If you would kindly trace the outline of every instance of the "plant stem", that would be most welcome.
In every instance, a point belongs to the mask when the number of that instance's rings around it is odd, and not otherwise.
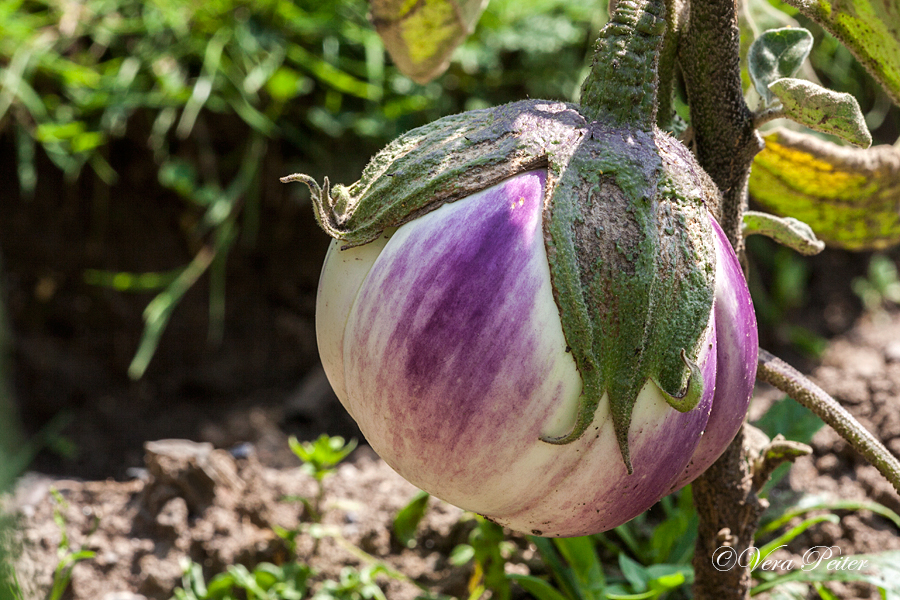
[[[778,106],[767,108],[754,113],[753,116],[754,128],[759,128],[772,121],[786,116],[783,105],[778,104]]]
[[[813,412],[832,428],[870,463],[875,466],[900,494],[900,461],[870,432],[864,427],[842,406],[831,396],[787,363],[760,348],[758,363],[758,378],[786,393],[792,398]]]
[[[697,540],[692,564],[695,572],[695,580],[692,589],[695,600],[748,600],[751,581],[751,571],[736,564],[728,568],[717,567],[713,561],[721,555],[723,547],[727,547],[733,556],[746,556],[745,551],[752,546],[762,513],[768,505],[756,495],[751,468],[753,461],[747,458],[752,453],[744,448],[744,430],[742,429],[718,460],[692,484],[692,492],[699,519]]]
[[[742,249],[741,226],[743,213],[747,205],[747,183],[753,158],[763,147],[763,141],[754,128],[753,115],[744,100],[740,75],[739,32],[734,0],[698,0],[690,3],[688,22],[680,38],[679,56],[689,102],[698,161],[723,193],[723,200],[718,220],[729,240],[738,252]]]
[[[763,147],[762,140],[755,130],[752,113],[744,101],[740,71],[739,33],[735,0],[697,0],[690,3],[688,20],[679,38],[679,57],[690,107],[696,154],[699,163],[717,185],[723,196],[717,218],[730,242],[740,257],[743,248],[742,229],[743,215],[747,206],[747,184],[753,158]],[[753,462],[743,443],[744,435],[742,430],[719,459],[693,483],[694,502],[699,516],[699,534],[693,562],[696,575],[693,591],[696,600],[743,600],[749,597],[750,571],[736,566],[730,570],[718,570],[713,563],[713,552],[720,546],[727,545],[738,555],[751,546],[765,502],[757,497],[751,466]]]
[[[678,40],[682,27],[685,15],[687,11],[683,10],[685,4],[684,0],[666,0],[666,11],[665,16],[667,25],[664,40],[659,52],[658,70],[657,115],[657,124],[661,130],[671,131],[675,115],[674,102],[674,91],[677,74],[677,60]]]
[[[590,72],[582,87],[580,105],[592,119],[604,119],[650,131],[656,122],[659,55],[666,27],[664,0],[620,0],[616,5],[608,23],[602,29],[598,38]]]

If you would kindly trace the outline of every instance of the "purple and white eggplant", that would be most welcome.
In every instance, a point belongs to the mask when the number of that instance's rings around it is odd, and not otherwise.
[[[738,262],[715,221],[710,216],[716,251],[716,296],[697,359],[705,390],[695,408],[684,413],[673,409],[652,379],[644,383],[634,404],[629,439],[633,471],[630,475],[620,454],[606,395],[600,402],[587,434],[566,445],[543,441],[571,431],[579,409],[582,381],[560,324],[543,237],[542,213],[546,172],[530,170],[458,202],[444,206],[365,245],[342,250],[339,240],[332,243],[322,272],[317,305],[317,333],[322,361],[338,397],[359,424],[373,448],[399,473],[421,489],[513,528],[540,535],[580,535],[612,528],[636,516],[674,488],[689,482],[719,456],[741,426],[754,380],[756,337],[755,318]]]
[[[300,174],[284,179],[308,184],[320,224],[333,238],[320,280],[316,325],[321,358],[334,389],[375,450],[400,474],[429,493],[517,530],[548,536],[574,536],[605,530],[629,520],[706,469],[732,440],[744,418],[755,378],[757,342],[753,308],[738,261],[715,219],[719,192],[685,147],[655,127],[655,62],[640,58],[641,45],[656,49],[664,26],[662,2],[620,0],[610,33],[601,36],[599,57],[623,35],[635,55],[617,54],[613,73],[596,62],[582,93],[585,105],[527,101],[451,116],[403,135],[375,156],[355,185],[329,187]],[[618,77],[619,89],[602,85],[606,76]]]

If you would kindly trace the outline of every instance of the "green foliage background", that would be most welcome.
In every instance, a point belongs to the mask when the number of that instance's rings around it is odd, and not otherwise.
[[[605,0],[492,0],[474,33],[456,52],[448,73],[426,85],[416,85],[391,65],[380,39],[368,21],[366,0],[212,0],[205,2],[114,0],[4,0],[0,5],[0,147],[12,148],[21,198],[35,195],[42,153],[73,183],[80,178],[113,189],[120,178],[110,157],[126,145],[163,188],[183,201],[186,245],[194,249],[194,260],[173,271],[158,273],[95,270],[84,274],[88,283],[129,291],[160,291],[145,315],[146,328],[129,374],[141,377],[181,296],[205,274],[210,273],[210,338],[222,339],[226,260],[239,234],[252,245],[271,174],[263,182],[264,165],[284,165],[282,175],[294,170],[350,184],[370,156],[398,134],[445,115],[525,98],[576,100],[597,31],[606,19]],[[882,141],[898,134],[896,109],[844,47],[811,25],[817,40],[812,58],[825,85],[855,94]],[[294,188],[281,194],[306,194]],[[796,14],[773,0],[771,5]]]
[[[9,377],[9,333],[2,294],[0,294],[0,494],[7,492],[18,473],[15,466],[19,457],[17,450],[20,442],[16,416],[13,407]],[[13,589],[15,574],[11,567],[11,557],[13,553],[12,524],[7,517],[0,511],[0,600],[11,600],[13,596]]]
[[[238,236],[250,247],[258,234],[260,207],[274,195],[304,195],[298,189],[272,192],[272,165],[284,165],[281,175],[295,170],[345,183],[353,182],[370,156],[398,134],[447,114],[528,97],[575,100],[593,38],[606,16],[598,0],[493,1],[474,35],[459,49],[449,73],[435,82],[418,86],[390,65],[380,39],[368,21],[365,0],[260,0],[215,0],[208,2],[113,0],[5,0],[0,5],[0,144],[14,157],[20,198],[33,197],[47,159],[64,174],[70,187],[89,181],[97,197],[128,183],[117,170],[126,152],[144,170],[151,170],[164,193],[182,200],[185,246],[193,249],[194,260],[168,272],[140,273],[118,264],[113,270],[90,270],[83,275],[88,283],[130,292],[159,291],[145,313],[145,331],[128,373],[135,378],[143,375],[171,316],[185,292],[201,277],[210,276],[210,339],[222,339],[226,261]]]

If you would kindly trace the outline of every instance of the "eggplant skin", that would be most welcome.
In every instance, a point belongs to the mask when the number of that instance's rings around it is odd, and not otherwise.
[[[564,335],[553,292],[542,225],[546,170],[531,170],[460,200],[448,203],[363,245],[341,250],[341,241],[332,241],[319,283],[316,326],[321,359],[335,392],[378,454],[409,482],[450,503],[481,514],[514,530],[545,536],[577,536],[611,529],[643,512],[669,492],[689,482],[718,457],[736,433],[745,415],[755,373],[757,340],[753,310],[739,264],[712,216],[716,250],[716,295],[697,361],[704,379],[704,395],[694,409],[679,413],[668,404],[651,378],[638,393],[628,433],[633,473],[626,473],[605,393],[586,432],[573,442],[557,446],[540,440],[570,432],[578,412],[583,383]]]

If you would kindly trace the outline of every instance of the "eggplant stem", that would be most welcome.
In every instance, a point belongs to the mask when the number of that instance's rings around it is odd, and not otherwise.
[[[659,55],[663,44],[666,27],[666,3],[662,0],[619,0],[611,13],[609,22],[603,27],[598,38],[590,71],[582,86],[580,105],[585,114],[594,119],[605,119],[651,131],[656,122]]]
[[[757,378],[779,389],[810,410],[830,426],[884,476],[900,495],[900,461],[882,443],[831,396],[793,367],[760,347],[759,352]]]

